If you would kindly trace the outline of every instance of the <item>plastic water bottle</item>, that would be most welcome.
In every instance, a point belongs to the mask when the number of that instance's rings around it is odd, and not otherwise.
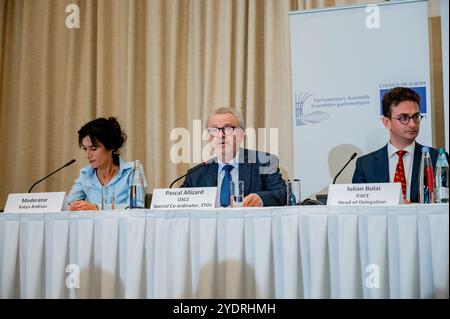
[[[147,184],[143,168],[139,160],[134,161],[133,169],[130,175],[131,179],[130,188],[130,208],[144,208],[145,194],[145,188]]]
[[[442,148],[440,148],[438,157],[436,165],[435,180],[435,195],[436,203],[449,203],[449,165],[445,154],[445,150]]]
[[[426,203],[435,203],[434,196],[434,176],[432,164],[431,159],[429,152],[429,148],[424,146],[422,149],[422,153],[420,165],[419,182],[419,203],[425,204]]]

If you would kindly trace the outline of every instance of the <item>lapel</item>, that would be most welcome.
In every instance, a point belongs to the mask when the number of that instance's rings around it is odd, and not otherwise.
[[[244,157],[242,161],[240,159],[239,164],[239,179],[240,181],[244,181],[244,194],[247,195],[250,193],[251,185],[251,179],[253,166],[252,163],[248,163],[248,150],[246,149],[242,149],[239,151],[244,153]]]
[[[216,161],[213,162],[207,165],[199,172],[204,175],[200,178],[204,181],[200,184],[206,187],[217,187],[218,183],[218,165]]]
[[[418,188],[419,179],[418,175],[420,170],[420,165],[421,155],[422,145],[416,142],[415,144],[414,153],[412,172],[411,177],[411,181],[410,200],[416,202],[418,201]]]
[[[383,183],[385,182],[389,183],[389,165],[387,148],[387,144],[377,152],[376,153],[374,158],[373,167],[376,176],[377,182]]]

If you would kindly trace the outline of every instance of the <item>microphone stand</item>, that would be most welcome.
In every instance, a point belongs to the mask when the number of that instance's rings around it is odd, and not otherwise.
[[[181,176],[176,179],[170,184],[169,188],[173,188],[172,187],[176,182],[190,174],[195,171],[209,164],[211,160],[208,160],[208,161],[201,163],[198,165],[194,167],[187,171],[187,173]]]
[[[301,205],[323,205],[325,204],[319,201],[308,198],[301,202]],[[337,178],[343,171],[347,166],[357,155],[356,151],[355,153],[353,153],[349,160],[347,162],[342,169],[338,172],[333,181],[333,184],[335,184]]]
[[[334,179],[332,184],[335,184],[336,181],[338,176],[340,175],[347,166],[357,155],[357,154],[355,151],[350,158],[344,166],[337,174]]]
[[[67,163],[53,172],[46,176],[42,178],[33,184],[28,191],[29,194],[33,188],[42,181],[51,176],[62,169],[72,164],[77,160],[73,159]]]

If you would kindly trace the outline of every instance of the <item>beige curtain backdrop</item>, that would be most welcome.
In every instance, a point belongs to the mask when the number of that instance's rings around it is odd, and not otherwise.
[[[71,159],[76,158],[77,162],[36,187],[34,191],[69,191],[81,168],[88,164],[77,144],[77,131],[84,123],[97,117],[117,116],[128,136],[128,140],[121,154],[126,160],[138,159],[143,162],[149,183],[148,192],[157,187],[167,187],[171,180],[184,173],[191,164],[178,164],[171,161],[169,152],[180,139],[170,140],[171,133],[176,128],[186,128],[191,134],[191,163],[194,155],[193,143],[200,141],[194,134],[194,120],[202,120],[202,127],[208,113],[220,106],[233,106],[242,111],[248,128],[277,128],[278,153],[286,179],[291,169],[292,146],[289,11],[356,3],[362,1],[239,0],[0,0],[0,140],[2,144],[2,155],[0,159],[0,208],[3,208],[8,193],[26,192],[32,183]],[[80,7],[80,28],[70,29],[65,26],[66,6],[73,3]],[[433,31],[440,35],[439,23]],[[260,143],[259,149],[270,149],[264,146]],[[265,139],[258,135],[259,142]]]

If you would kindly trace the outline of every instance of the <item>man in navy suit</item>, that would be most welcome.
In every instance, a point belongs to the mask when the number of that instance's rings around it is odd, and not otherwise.
[[[207,124],[210,142],[214,150],[216,157],[203,167],[189,173],[183,183],[182,187],[218,187],[218,204],[223,207],[228,207],[230,203],[230,196],[229,185],[231,181],[244,181],[244,194],[243,205],[248,207],[275,206],[286,205],[286,182],[282,179],[278,165],[278,158],[272,154],[240,148],[245,135],[245,127],[243,119],[235,109],[229,108],[218,108],[208,119]]]
[[[380,149],[357,159],[355,170],[352,181],[354,183],[384,183],[393,182],[397,171],[397,166],[399,163],[399,153],[402,159],[406,188],[403,198],[404,203],[414,202],[418,202],[419,178],[418,179],[422,149],[422,145],[415,141],[420,129],[420,122],[423,117],[420,113],[420,98],[418,94],[411,89],[404,87],[396,87],[387,92],[383,97],[382,102],[382,106],[383,116],[382,121],[385,127],[389,130],[390,136],[389,143]],[[435,167],[439,150],[430,147],[430,153],[433,165]]]

